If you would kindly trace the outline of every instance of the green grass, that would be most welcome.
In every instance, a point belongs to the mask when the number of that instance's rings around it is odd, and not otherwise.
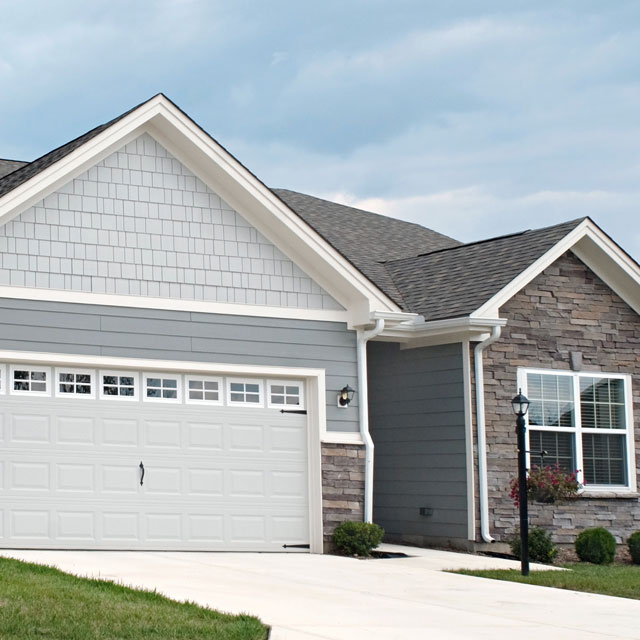
[[[629,598],[640,599],[640,565],[596,565],[584,563],[562,565],[569,571],[532,571],[529,576],[523,577],[518,570],[490,570],[480,571],[460,570],[453,573],[522,583]]]
[[[190,603],[178,603],[153,592],[135,590],[107,581],[77,578],[51,568],[0,557],[0,638],[7,640],[59,639],[72,640],[178,639],[183,640],[266,640],[268,629],[257,618],[247,615],[228,615]]]

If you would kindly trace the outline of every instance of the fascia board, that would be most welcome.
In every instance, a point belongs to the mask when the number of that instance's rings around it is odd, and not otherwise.
[[[596,228],[589,220],[585,220],[561,240],[523,271],[491,298],[469,316],[473,318],[498,317],[500,308],[519,291],[567,251],[571,249],[587,232],[588,227]]]
[[[4,224],[23,211],[144,132],[163,137],[162,144],[171,141],[170,151],[209,185],[213,179],[215,187],[223,191],[222,196],[233,206],[237,206],[249,221],[342,304],[349,309],[358,307],[356,316],[361,317],[363,301],[370,310],[400,311],[399,307],[345,259],[318,234],[274,195],[252,174],[162,95],[158,95],[49,167],[0,198],[0,225]]]

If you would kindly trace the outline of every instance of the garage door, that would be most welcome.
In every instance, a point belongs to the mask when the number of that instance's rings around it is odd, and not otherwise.
[[[301,551],[309,541],[307,455],[307,424],[304,412],[304,389],[302,381],[230,378],[170,373],[121,371],[10,365],[3,366],[0,423],[2,454],[0,461],[0,543],[2,547],[101,549],[281,551],[285,544]]]

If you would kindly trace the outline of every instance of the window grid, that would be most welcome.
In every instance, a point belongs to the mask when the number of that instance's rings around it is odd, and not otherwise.
[[[46,396],[50,395],[49,385],[50,373],[50,368],[30,368],[29,366],[15,365],[11,367],[11,385],[10,390],[12,394],[22,394]]]
[[[74,369],[56,369],[55,393],[57,397],[90,398],[94,397],[94,375],[93,371]]]
[[[137,381],[137,372],[100,371],[100,398],[112,400],[125,400],[129,401],[138,400]]]
[[[304,400],[303,383],[297,381],[285,380],[275,381],[268,381],[268,392],[269,408],[304,408]]]
[[[543,371],[519,370],[519,386],[526,390],[525,394],[530,393],[528,386],[530,376],[541,375],[564,377],[572,381],[573,398],[581,398],[579,402],[573,402],[573,411],[574,427],[532,424],[527,413],[528,425],[527,433],[529,466],[539,463],[540,457],[532,454],[531,434],[536,432],[549,433],[568,433],[573,435],[574,462],[578,472],[578,480],[585,484],[585,491],[596,488],[607,489],[614,487],[634,490],[635,484],[635,472],[633,454],[632,429],[626,427],[633,424],[630,414],[632,396],[628,377],[614,374],[592,374],[581,372]],[[581,380],[587,381],[592,380],[620,381],[614,388],[613,396],[617,405],[622,393],[624,412],[624,426],[614,430],[613,438],[618,438],[618,450],[622,449],[622,455],[612,459],[610,464],[605,465],[601,448],[600,455],[596,454],[592,442],[587,440],[587,435],[594,434],[604,436],[603,429],[612,427],[582,427],[582,409]],[[612,398],[609,384],[607,385],[608,398]],[[619,482],[610,482],[616,474]],[[622,459],[622,470],[616,460]],[[545,459],[545,464],[549,463],[549,455]],[[534,383],[533,395],[535,398],[536,392]],[[629,404],[623,401],[629,398]]]
[[[219,405],[223,405],[222,390],[222,379],[218,378],[201,376],[197,377],[188,375],[186,385],[186,401],[189,403],[202,403]]]
[[[145,401],[181,402],[180,376],[157,373],[152,374],[144,374],[145,386],[145,392],[144,397]]]
[[[262,387],[263,385],[261,380],[252,380],[228,379],[227,384],[227,393],[228,403],[230,406],[239,405],[250,407],[263,407],[262,394]]]

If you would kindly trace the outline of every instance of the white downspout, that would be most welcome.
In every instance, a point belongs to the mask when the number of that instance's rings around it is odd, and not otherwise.
[[[360,432],[365,445],[365,470],[364,493],[364,522],[372,523],[373,494],[374,445],[369,430],[368,393],[367,360],[366,345],[369,340],[377,336],[385,329],[385,319],[377,319],[374,327],[371,331],[357,330],[357,356],[359,399],[359,414]]]
[[[494,326],[489,337],[475,346],[474,353],[474,360],[476,395],[476,410],[478,457],[478,472],[479,490],[481,535],[483,540],[488,543],[494,542],[494,538],[490,535],[489,526],[488,490],[486,455],[486,436],[484,390],[483,367],[483,351],[501,336],[501,326]]]

